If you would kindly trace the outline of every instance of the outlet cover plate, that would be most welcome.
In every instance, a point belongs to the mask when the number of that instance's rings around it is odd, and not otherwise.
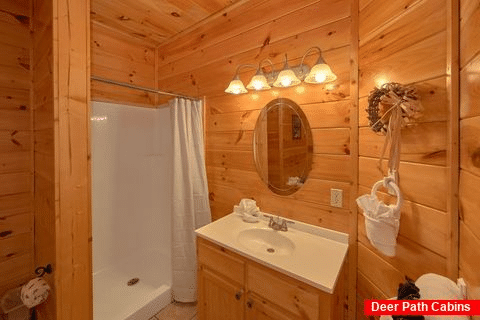
[[[337,189],[331,188],[331,198],[330,202],[331,206],[341,208],[343,207],[343,190],[341,189]]]

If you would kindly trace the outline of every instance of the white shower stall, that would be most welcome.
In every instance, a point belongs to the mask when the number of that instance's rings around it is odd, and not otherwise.
[[[98,102],[92,102],[91,130],[92,168],[93,267],[94,277],[94,320],[148,319],[171,301],[172,271],[172,192],[171,188],[172,174],[172,133],[169,107],[152,109]]]

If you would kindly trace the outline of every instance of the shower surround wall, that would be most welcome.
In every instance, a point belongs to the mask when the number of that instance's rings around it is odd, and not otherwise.
[[[94,320],[148,318],[170,302],[171,297],[170,290],[172,281],[171,258],[171,200],[172,146],[170,112],[168,108],[150,109],[105,103],[93,102],[91,122],[92,134],[92,195],[93,241],[94,301]],[[127,286],[127,282],[134,278],[139,278],[139,282],[132,286]]]

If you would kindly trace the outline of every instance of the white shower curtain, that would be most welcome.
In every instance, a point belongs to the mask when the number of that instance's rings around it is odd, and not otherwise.
[[[173,167],[173,279],[172,291],[174,300],[181,302],[192,302],[196,300],[196,274],[195,229],[208,224],[211,220],[205,164],[203,126],[203,102],[177,98],[170,101],[173,129],[173,152],[174,156]]]

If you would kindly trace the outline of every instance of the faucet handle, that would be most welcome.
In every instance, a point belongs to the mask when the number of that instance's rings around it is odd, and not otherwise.
[[[282,219],[281,228],[282,231],[288,231],[288,224],[294,224],[294,222],[293,221],[289,221],[285,219]]]
[[[269,216],[269,225],[267,226],[272,227],[274,225],[275,221],[274,222],[274,218],[273,216]],[[267,215],[266,217],[268,217]]]

